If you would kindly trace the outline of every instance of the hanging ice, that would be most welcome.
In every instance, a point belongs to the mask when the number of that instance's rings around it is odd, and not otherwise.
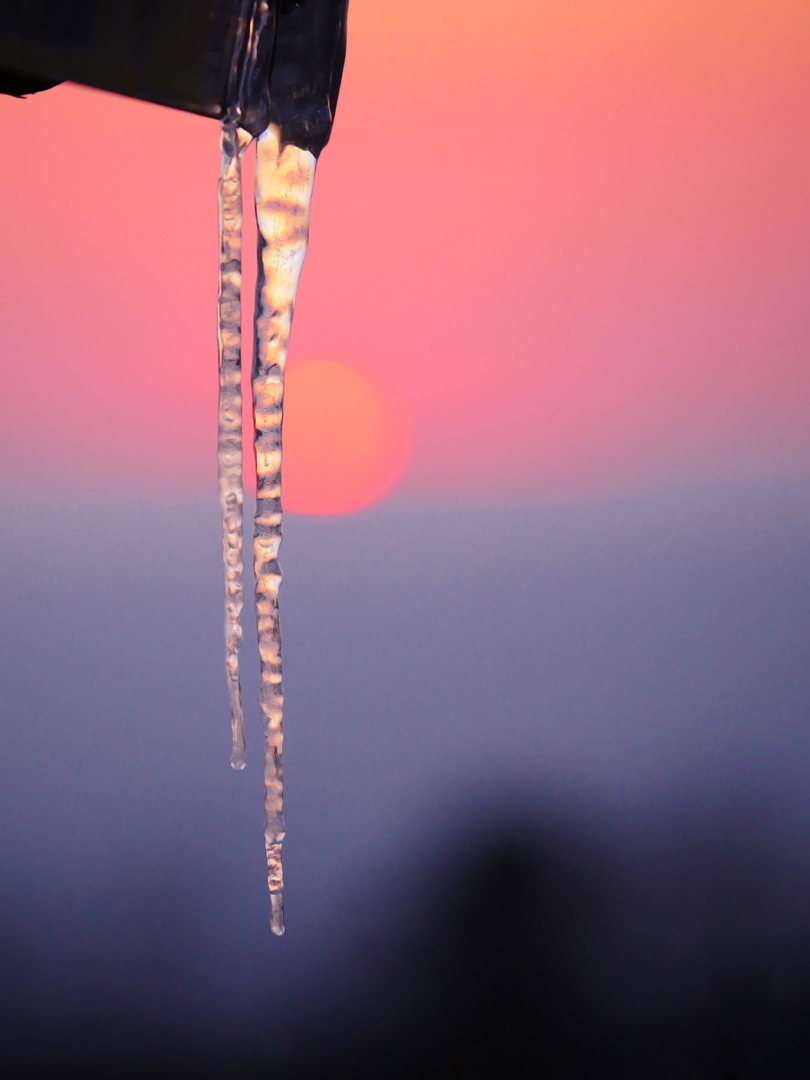
[[[261,675],[260,700],[264,734],[265,841],[273,932],[284,933],[283,880],[281,854],[285,830],[283,811],[283,702],[279,597],[282,575],[278,558],[282,535],[282,417],[285,366],[298,281],[307,248],[310,204],[318,155],[329,140],[345,57],[347,0],[323,0],[310,4],[275,4],[268,0],[242,0],[227,95],[230,106],[223,124],[220,187],[220,261],[219,328],[220,355],[219,476],[223,523],[226,666],[231,705],[233,745],[231,765],[243,770],[246,762],[238,652],[242,638],[240,616],[243,603],[243,527],[241,365],[241,156],[253,136],[256,146],[256,206],[259,262],[256,292],[252,381],[257,489],[253,547],[256,612]]]
[[[253,544],[256,612],[261,674],[260,699],[264,733],[265,840],[271,908],[271,929],[277,934],[284,933],[282,847],[285,831],[283,812],[283,702],[279,597],[282,575],[278,559],[282,533],[281,475],[284,372],[296,292],[308,241],[309,212],[317,158],[310,152],[281,142],[279,129],[273,124],[257,138],[256,209],[259,237],[259,261],[256,296],[254,357],[252,379],[257,480],[257,496]],[[246,760],[238,653],[242,638],[240,615],[243,604],[243,519],[241,365],[241,230],[242,222],[241,159],[251,137],[230,121],[222,124],[220,185],[220,278],[218,314],[220,377],[218,463],[222,513],[225,602],[226,671],[231,703],[232,767],[243,770]]]
[[[309,212],[316,166],[316,156],[293,145],[282,145],[279,128],[272,124],[257,140],[256,185],[256,209],[259,234],[259,262],[256,298],[253,382],[257,496],[253,543],[256,611],[261,670],[261,705],[264,733],[265,841],[271,902],[271,928],[276,935],[284,933],[283,882],[281,851],[285,830],[283,814],[283,704],[279,596],[282,575],[278,559],[282,533],[281,475],[282,457],[282,415],[285,365],[298,282],[308,243]]]
[[[241,349],[241,297],[242,213],[241,158],[251,139],[250,135],[230,120],[222,124],[219,193],[220,248],[218,309],[219,383],[218,473],[223,530],[223,556],[225,587],[225,627],[226,671],[231,707],[232,746],[231,764],[234,769],[243,770],[246,764],[245,742],[238,652],[242,642],[241,613],[244,599],[243,578],[243,513],[242,446]]]

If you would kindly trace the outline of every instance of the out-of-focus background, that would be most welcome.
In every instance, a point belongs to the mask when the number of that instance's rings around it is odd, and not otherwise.
[[[0,301],[3,388],[0,404],[0,994],[7,1063],[19,1076],[70,1064],[116,1076],[159,1070],[266,1075],[801,1077],[810,1050],[804,1028],[810,1000],[810,664],[810,367],[808,359],[810,8],[787,0],[667,4],[604,0],[509,5],[351,1],[349,58],[333,138],[318,167],[310,248],[297,305],[289,381],[284,594],[287,936],[270,935],[262,847],[256,652],[248,612],[242,671],[248,718],[249,770],[232,774],[222,651],[220,532],[216,494],[216,123],[69,85],[0,107],[3,142]],[[357,436],[336,463],[339,431],[323,439],[339,398]]]
[[[529,498],[623,490],[654,483],[806,472],[810,453],[807,347],[810,157],[810,10],[802,0],[584,0],[513,3],[497,14],[483,0],[416,0],[408,4],[351,0],[349,57],[331,145],[319,164],[309,252],[301,286],[290,365],[322,360],[347,364],[398,400],[413,420],[413,457],[399,491],[410,499]],[[215,330],[217,125],[206,120],[68,85],[25,102],[1,102],[4,140],[2,302],[4,371],[0,436],[4,483],[47,490],[210,492],[215,382],[211,356]]]

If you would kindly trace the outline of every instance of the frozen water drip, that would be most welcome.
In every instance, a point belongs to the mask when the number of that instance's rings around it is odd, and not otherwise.
[[[241,612],[244,600],[242,438],[241,356],[242,211],[241,160],[251,136],[231,121],[225,121],[221,130],[221,164],[219,184],[219,224],[220,246],[218,312],[219,374],[218,442],[218,473],[223,532],[223,554],[225,601],[225,640],[226,674],[230,700],[232,736],[231,766],[240,771],[247,765],[238,652],[242,642]]]
[[[308,242],[309,214],[317,158],[309,151],[282,142],[279,128],[271,124],[256,140],[256,206],[259,259],[255,311],[252,383],[257,481],[257,494],[253,546],[256,614],[260,662],[260,704],[264,731],[265,841],[273,933],[284,933],[282,847],[285,831],[283,812],[283,700],[279,596],[282,574],[278,558],[282,535],[281,469],[284,374],[296,293]],[[241,362],[241,239],[242,217],[241,158],[252,137],[230,120],[222,123],[220,193],[220,274],[218,316],[220,382],[218,462],[223,528],[226,670],[231,707],[233,769],[245,769],[246,757],[238,652],[242,641],[241,614],[244,599]]]
[[[283,812],[283,702],[279,596],[282,574],[278,559],[282,533],[282,417],[285,367],[296,293],[308,242],[309,216],[316,164],[316,156],[291,144],[283,145],[279,128],[272,124],[257,138],[256,191],[259,260],[255,312],[255,341],[252,379],[257,479],[257,495],[253,543],[256,611],[261,673],[260,700],[264,733],[265,841],[271,908],[271,929],[280,936],[284,931],[283,880],[281,852],[285,831]]]

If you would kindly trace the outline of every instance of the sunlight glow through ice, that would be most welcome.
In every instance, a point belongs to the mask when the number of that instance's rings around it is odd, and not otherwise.
[[[260,699],[264,733],[265,843],[271,904],[271,928],[276,935],[284,932],[283,878],[281,852],[285,831],[283,812],[283,702],[279,597],[282,574],[278,559],[282,533],[281,475],[284,373],[297,287],[307,247],[310,205],[317,161],[313,154],[292,145],[282,145],[278,128],[273,124],[256,139],[256,209],[259,237],[259,260],[255,313],[255,335],[252,379],[257,477],[257,496],[253,544],[256,612],[261,674]],[[220,186],[220,282],[218,316],[220,376],[218,462],[223,525],[223,555],[225,579],[226,672],[230,696],[233,745],[231,763],[235,769],[245,769],[246,759],[238,654],[242,639],[240,615],[243,604],[243,525],[241,359],[241,233],[242,219],[241,158],[251,137],[230,121],[222,125]]]
[[[281,145],[279,128],[272,124],[257,140],[256,185],[256,209],[259,234],[259,262],[256,299],[253,386],[257,491],[254,536],[255,599],[261,670],[261,708],[264,731],[265,842],[271,900],[271,926],[276,935],[284,932],[283,887],[281,849],[284,836],[282,747],[283,741],[283,702],[281,648],[278,599],[282,575],[278,559],[282,533],[281,476],[284,371],[299,278],[307,248],[310,205],[317,161],[313,154],[292,145]]]
[[[218,313],[219,373],[218,473],[223,527],[223,558],[225,585],[225,625],[226,671],[231,710],[232,742],[231,766],[240,771],[247,765],[238,652],[242,642],[241,613],[244,601],[242,435],[241,358],[242,210],[241,159],[252,137],[233,122],[224,122],[221,133],[221,167],[219,185],[220,250]]]

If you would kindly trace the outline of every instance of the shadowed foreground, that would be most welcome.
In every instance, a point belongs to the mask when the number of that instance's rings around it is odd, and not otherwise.
[[[427,855],[414,867],[376,867],[386,885],[354,900],[334,954],[326,960],[323,984],[284,1015],[260,1008],[271,987],[255,976],[252,1006],[239,1020],[212,1017],[208,1003],[217,976],[194,953],[202,905],[186,866],[161,882],[144,882],[73,925],[77,953],[61,967],[69,986],[44,985],[43,968],[57,959],[43,956],[7,911],[2,974],[6,1075],[23,1076],[80,1069],[85,1074],[135,1077],[156,1072],[207,1076],[564,1077],[801,1077],[810,1058],[810,939],[806,930],[810,883],[781,862],[751,814],[736,811],[717,821],[695,819],[649,841],[622,844],[583,823],[501,821]]]
[[[220,535],[216,502],[8,506],[0,517],[0,1049],[3,1076],[61,1075],[316,1078],[567,1078],[804,1080],[810,1058],[810,664],[810,488],[799,485],[673,492],[605,504],[525,508],[389,508],[341,520],[288,519],[284,544],[285,772],[287,935],[277,940],[269,931],[264,871],[257,654],[249,625],[242,654],[249,765],[240,775],[230,769],[222,635]]]

